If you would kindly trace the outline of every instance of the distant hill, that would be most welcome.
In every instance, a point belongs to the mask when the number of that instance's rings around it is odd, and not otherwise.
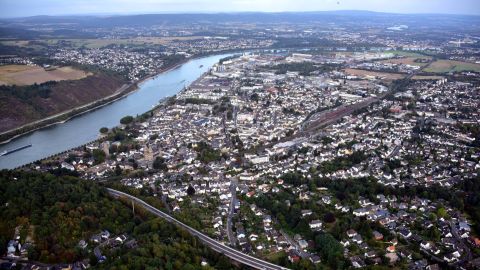
[[[28,25],[29,24],[75,24],[85,27],[143,26],[148,26],[160,24],[185,24],[197,22],[231,22],[229,21],[244,22],[275,23],[285,22],[288,23],[305,23],[315,21],[336,21],[340,22],[362,20],[366,23],[372,23],[379,22],[388,23],[407,22],[412,20],[427,23],[441,23],[447,21],[447,23],[480,23],[480,16],[466,15],[422,14],[402,14],[386,13],[366,11],[357,11],[345,10],[342,11],[300,12],[264,13],[260,12],[220,13],[195,13],[173,14],[151,14],[129,15],[95,16],[37,16],[21,18],[5,19],[0,20],[0,24]],[[365,18],[370,19],[365,22]],[[442,17],[442,21],[438,20]]]

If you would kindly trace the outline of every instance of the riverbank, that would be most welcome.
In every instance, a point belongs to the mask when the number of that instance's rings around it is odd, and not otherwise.
[[[187,58],[167,67],[163,68],[153,75],[148,76],[133,83],[126,85],[124,85],[116,90],[112,95],[100,99],[51,116],[29,123],[13,129],[0,133],[0,145],[6,144],[18,137],[20,137],[44,128],[64,123],[76,117],[100,108],[119,100],[125,97],[139,89],[139,85],[164,73],[174,69],[182,65],[191,60],[195,59],[196,57]]]
[[[40,128],[23,136],[19,136],[9,142],[0,146],[0,152],[31,144],[33,146],[27,150],[16,152],[8,156],[0,157],[0,169],[13,169],[61,152],[98,139],[100,127],[117,127],[121,118],[127,115],[135,116],[141,115],[159,105],[166,104],[160,100],[166,101],[173,97],[207,71],[221,59],[231,55],[221,54],[212,56],[191,58],[170,67],[157,76],[154,75],[137,82],[138,90],[131,93],[113,102],[67,121],[62,124],[53,125],[47,128]]]

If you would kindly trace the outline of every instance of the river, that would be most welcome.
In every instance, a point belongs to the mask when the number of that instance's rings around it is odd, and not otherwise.
[[[163,98],[174,95],[198,78],[222,58],[231,54],[223,54],[194,59],[176,68],[158,75],[140,84],[138,90],[117,101],[87,113],[77,116],[66,122],[40,129],[16,138],[0,147],[0,153],[6,150],[12,150],[32,143],[31,147],[0,157],[0,169],[11,169],[64,151],[82,145],[98,138],[100,127],[113,127],[119,125],[119,120],[126,115],[136,116],[149,110]]]

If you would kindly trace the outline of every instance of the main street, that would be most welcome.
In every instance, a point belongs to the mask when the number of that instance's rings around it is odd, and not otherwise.
[[[234,177],[231,181],[230,191],[231,193],[231,199],[229,207],[229,212],[227,218],[227,235],[231,246],[234,247],[236,243],[236,240],[232,230],[233,222],[232,220],[233,218],[235,208],[236,200],[236,191],[237,181]]]
[[[280,270],[289,269],[262,260],[243,253],[239,251],[225,245],[211,238],[197,230],[177,220],[171,216],[148,204],[142,200],[123,192],[108,188],[107,189],[109,193],[116,198],[125,197],[132,200],[137,203],[143,207],[148,211],[153,214],[164,219],[169,222],[174,224],[184,229],[189,232],[193,236],[198,237],[203,243],[211,248],[216,251],[223,254],[233,260],[256,269],[269,270]]]

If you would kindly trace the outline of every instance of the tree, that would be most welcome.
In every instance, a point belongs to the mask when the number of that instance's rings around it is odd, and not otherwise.
[[[104,127],[100,128],[99,132],[100,130],[100,133],[105,134],[107,133],[109,129],[107,127]]]
[[[335,215],[333,213],[329,212],[325,214],[323,218],[324,222],[328,223],[332,223],[336,221]]]
[[[189,185],[187,189],[187,193],[189,196],[193,196],[195,194],[195,190],[192,185]]]
[[[343,260],[343,248],[341,244],[331,235],[327,233],[318,235],[315,239],[316,249],[318,250],[324,259],[328,262],[331,267],[335,268],[339,261]]]
[[[104,151],[100,149],[94,149],[92,155],[94,159],[94,163],[97,164],[103,163],[105,161],[106,155]]]
[[[133,116],[126,116],[124,117],[120,120],[120,122],[121,124],[126,125],[127,125],[133,122],[134,119]]]
[[[166,171],[168,168],[163,157],[157,156],[153,162],[153,168],[157,170],[162,170]]]
[[[115,174],[116,176],[120,176],[122,174],[122,170],[119,165],[120,164],[117,164],[115,170]]]

